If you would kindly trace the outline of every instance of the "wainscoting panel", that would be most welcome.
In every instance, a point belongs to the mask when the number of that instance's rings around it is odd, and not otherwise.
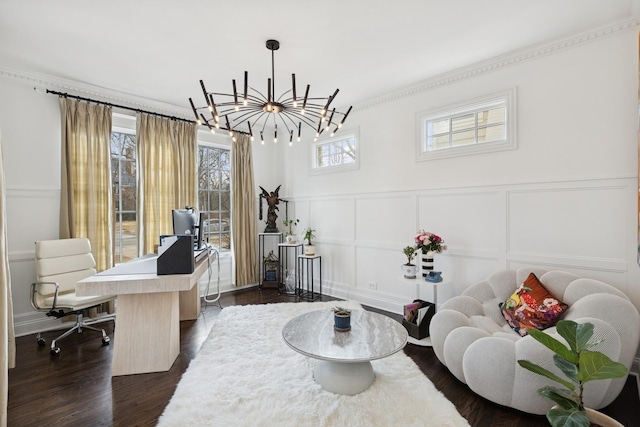
[[[540,257],[539,261],[562,260],[562,264],[577,265],[589,269],[600,269],[626,271],[626,252],[624,243],[628,237],[621,211],[625,205],[625,187],[597,187],[593,188],[563,188],[551,189],[547,188],[508,192],[508,255],[510,259],[534,259]]]
[[[339,244],[323,243],[320,245],[316,246],[316,254],[321,255],[323,292],[331,295],[332,289],[335,285],[348,289],[356,287],[355,271],[354,266],[356,262],[354,256],[352,247]],[[317,271],[316,273],[316,281],[318,280]]]
[[[308,211],[318,235],[318,250],[323,256],[323,278],[327,293],[339,297],[356,299],[364,303],[401,313],[403,303],[415,297],[415,287],[403,284],[400,265],[407,261],[402,252],[403,247],[412,244],[416,231],[420,228],[437,233],[445,239],[448,249],[435,257],[435,269],[442,272],[449,285],[439,288],[439,304],[461,293],[469,286],[502,269],[534,265],[549,269],[558,269],[610,283],[630,295],[638,292],[629,275],[631,268],[628,251],[636,224],[634,217],[628,218],[632,180],[602,179],[445,189],[431,189],[346,195],[335,198],[327,197],[292,199],[298,212]],[[427,299],[433,298],[431,288],[425,284],[421,286],[421,296]]]
[[[474,192],[461,192],[429,194],[423,194],[418,197],[418,208],[419,228],[435,233],[441,236],[449,248],[447,252],[472,254],[491,253],[495,255],[497,251],[502,251],[504,243],[504,196],[502,192],[494,191],[478,191]]]
[[[335,241],[340,241],[349,244],[353,242],[354,236],[354,206],[352,198],[344,197],[346,198],[328,199],[322,199],[314,200],[309,203],[309,226],[317,231],[313,234],[317,236],[318,241],[330,240]]]
[[[401,250],[404,246],[413,245],[413,238],[416,232],[415,225],[416,197],[410,194],[402,194],[398,195],[383,195],[379,197],[357,197],[355,203],[356,207],[355,232],[357,244],[379,245],[398,245],[398,251],[401,257],[394,257],[402,260],[403,256]]]

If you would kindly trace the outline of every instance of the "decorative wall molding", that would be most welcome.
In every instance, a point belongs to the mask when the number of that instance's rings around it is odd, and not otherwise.
[[[353,110],[359,111],[403,98],[415,95],[480,75],[556,53],[563,50],[579,46],[633,29],[637,29],[640,25],[640,18],[636,17],[572,36],[514,51],[465,67],[459,68],[428,79],[418,84],[354,105]]]
[[[25,198],[29,199],[40,198],[40,199],[45,198],[59,198],[60,194],[60,188],[19,188],[13,187],[6,189],[6,195],[8,199],[16,198]]]
[[[13,69],[0,65],[0,77],[12,79],[20,81],[28,85],[32,85],[36,91],[45,94],[47,89],[63,92],[75,95],[126,106],[134,109],[149,110],[168,115],[182,118],[191,119],[192,113],[190,109],[160,101],[124,93],[109,89],[71,80],[39,73]]]

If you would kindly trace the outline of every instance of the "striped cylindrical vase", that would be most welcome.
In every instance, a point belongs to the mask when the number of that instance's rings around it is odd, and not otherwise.
[[[430,272],[434,270],[434,258],[435,252],[431,251],[429,251],[425,253],[422,253],[422,259],[421,266],[422,276],[424,277],[428,276]]]

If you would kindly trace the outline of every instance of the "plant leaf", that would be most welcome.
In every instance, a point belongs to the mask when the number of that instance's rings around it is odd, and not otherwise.
[[[561,389],[554,387],[549,386],[545,386],[537,390],[538,394],[549,399],[553,401],[563,408],[568,409],[578,409],[580,398],[576,392],[565,389]]]
[[[565,339],[574,353],[578,353],[590,347],[589,340],[593,336],[594,325],[590,323],[577,324],[576,322],[568,320],[563,320],[557,323],[556,329],[558,333]]]
[[[580,355],[579,364],[579,379],[585,382],[593,380],[619,378],[627,374],[627,368],[621,363],[613,361],[603,353],[591,351],[585,351]]]
[[[556,354],[553,358],[555,364],[568,378],[578,384],[578,376],[579,372],[578,367],[576,364],[570,362],[564,358]]]
[[[545,333],[536,329],[528,330],[529,335],[561,357],[562,357],[572,363],[578,363],[578,355],[570,350],[562,343],[556,339]],[[566,339],[559,330],[558,329],[558,333]],[[562,321],[558,323],[558,327],[559,325],[564,321]]]
[[[527,360],[517,360],[518,364],[522,367],[534,373],[545,377],[563,385],[573,391],[575,388],[574,384],[562,378],[550,371],[542,367]]]
[[[547,413],[547,418],[553,427],[580,427],[589,426],[590,424],[585,411],[580,411],[576,409],[570,409],[552,408]]]

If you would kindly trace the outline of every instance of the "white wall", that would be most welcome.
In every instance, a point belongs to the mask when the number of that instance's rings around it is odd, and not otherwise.
[[[67,88],[56,87],[60,81],[53,79],[49,82],[30,76],[0,69],[0,127],[2,135],[7,201],[8,246],[13,297],[15,329],[18,336],[46,329],[60,327],[60,322],[45,317],[44,313],[34,311],[29,302],[29,286],[35,280],[34,263],[34,241],[58,238],[60,183],[60,161],[61,145],[60,116],[57,96],[35,91],[33,86],[50,87],[65,92]],[[274,149],[255,145],[253,155],[256,160],[254,170],[256,185],[273,186],[276,181],[273,165]],[[232,259],[228,253],[221,257],[221,282],[223,291],[232,289]],[[230,138],[203,132],[202,139],[221,145],[231,146]],[[210,293],[216,295],[217,265],[214,264]],[[205,288],[208,278],[206,273],[200,283],[201,290]],[[82,96],[99,98],[91,92]],[[158,105],[151,105],[148,109],[157,111]],[[75,85],[70,82],[64,82],[70,89]],[[88,88],[99,93],[100,89]]]
[[[451,283],[438,289],[441,302],[500,269],[532,265],[569,271],[608,282],[627,293],[636,306],[640,308],[640,269],[637,263],[637,118],[638,62],[637,29],[596,33],[520,52],[430,80],[405,91],[356,107],[348,120],[348,127],[359,127],[360,170],[324,175],[308,174],[308,144],[280,147],[285,166],[282,179],[295,203],[297,217],[317,230],[317,252],[322,254],[324,291],[400,313],[402,305],[415,296],[415,288],[403,281],[399,265],[406,261],[401,251],[421,227],[442,235],[450,249],[436,258],[436,266]],[[517,113],[518,149],[508,151],[422,162],[416,162],[416,113],[517,87]],[[423,298],[431,299],[431,286],[425,283],[420,286]]]

